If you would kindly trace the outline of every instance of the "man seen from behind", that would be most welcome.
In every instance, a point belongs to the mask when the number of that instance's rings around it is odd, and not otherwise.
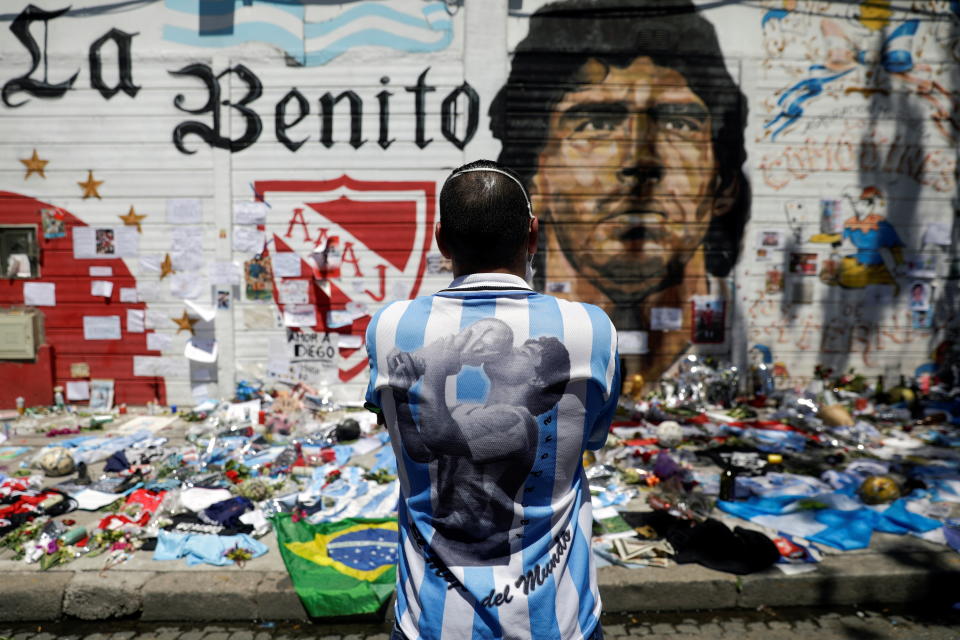
[[[581,462],[584,449],[598,449],[605,441],[620,390],[616,332],[606,313],[593,305],[562,300],[533,291],[527,281],[540,230],[527,193],[515,173],[483,159],[456,169],[442,187],[436,241],[443,255],[452,261],[455,280],[438,294],[388,304],[370,322],[366,341],[371,367],[367,404],[382,412],[397,457],[401,491],[395,640],[483,638],[579,640],[603,638],[599,620],[601,607],[590,546],[592,515],[588,485]]]

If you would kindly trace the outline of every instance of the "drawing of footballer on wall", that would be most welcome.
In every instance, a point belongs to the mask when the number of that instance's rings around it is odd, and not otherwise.
[[[515,516],[514,505],[535,461],[539,431],[536,417],[552,409],[561,399],[570,377],[570,356],[565,346],[555,337],[539,337],[515,346],[513,332],[507,324],[495,318],[484,318],[459,331],[408,353],[395,349],[388,357],[388,372],[397,407],[397,419],[405,452],[415,462],[429,465],[438,482],[433,521],[436,532],[430,546],[443,549],[444,557],[460,559],[462,565],[506,563],[511,552],[509,534]],[[456,404],[448,405],[446,389],[449,376],[457,376]],[[409,392],[420,381],[418,389]]]

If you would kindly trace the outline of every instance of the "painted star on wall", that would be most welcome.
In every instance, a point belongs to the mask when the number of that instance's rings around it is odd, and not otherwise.
[[[165,256],[161,264],[161,273],[160,278],[161,280],[168,275],[175,272],[174,267],[173,269],[172,261],[169,254],[165,254]]]
[[[141,221],[147,217],[146,214],[138,214],[136,213],[133,205],[131,205],[129,212],[125,215],[117,216],[122,220],[126,226],[136,226],[138,233],[142,233],[141,225]]]
[[[189,331],[191,335],[194,335],[194,326],[199,320],[194,318],[190,318],[186,311],[184,309],[182,316],[178,318],[171,318],[172,321],[178,325],[178,334],[182,331]]]
[[[95,197],[98,199],[102,199],[98,191],[98,187],[105,181],[98,181],[94,179],[92,170],[88,170],[88,179],[84,182],[78,182],[78,184],[83,190],[83,199],[86,199],[90,197]]]
[[[24,180],[28,179],[32,174],[37,173],[40,177],[45,179],[45,174],[44,170],[49,161],[47,160],[40,159],[36,150],[34,149],[31,158],[19,159],[21,163],[23,163],[27,170]]]

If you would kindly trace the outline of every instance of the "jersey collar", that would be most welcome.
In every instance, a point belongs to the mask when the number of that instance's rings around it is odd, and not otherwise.
[[[498,273],[475,273],[455,278],[445,290],[449,291],[464,290],[473,290],[486,288],[501,289],[507,288],[525,290],[531,290],[530,286],[524,279],[512,274]]]

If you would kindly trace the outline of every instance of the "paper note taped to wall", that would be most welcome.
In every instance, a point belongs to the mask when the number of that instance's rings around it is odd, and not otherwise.
[[[682,327],[682,309],[673,307],[659,308],[656,307],[651,309],[651,330],[657,331],[680,330]]]
[[[103,227],[75,226],[72,229],[74,259],[91,259],[130,258],[137,256],[139,245],[139,238],[135,227]]]
[[[144,333],[145,329],[145,311],[141,309],[127,309],[127,331],[131,333]]]
[[[95,280],[91,282],[91,295],[94,296],[108,298],[112,296],[113,288],[114,284],[110,281]]]
[[[120,316],[83,316],[84,340],[119,340],[121,337],[121,327]]]
[[[290,327],[312,327],[317,324],[316,309],[313,305],[289,305],[284,308],[283,315],[283,321],[285,326]]]
[[[298,253],[290,252],[275,252],[272,256],[272,264],[275,277],[288,278],[296,278],[301,276],[301,259]]]
[[[281,304],[306,304],[309,302],[308,291],[308,280],[284,280],[277,283],[277,288],[278,302]]]
[[[23,284],[24,304],[28,306],[56,306],[55,287],[55,283],[37,282],[27,282]]]
[[[185,198],[167,199],[166,214],[167,222],[170,224],[182,225],[183,224],[197,224],[202,222],[202,204],[199,199]]]
[[[89,381],[67,381],[66,386],[66,399],[69,401],[73,401],[88,400],[90,396],[89,391]]]
[[[153,351],[164,351],[168,349],[172,342],[172,337],[170,334],[153,332],[147,334],[147,349]]]
[[[646,331],[619,331],[618,335],[619,354],[624,355],[633,355],[646,354],[648,351],[648,335]]]
[[[264,202],[240,202],[234,204],[233,210],[234,216],[234,220],[235,224],[255,225],[266,223],[267,207]]]

